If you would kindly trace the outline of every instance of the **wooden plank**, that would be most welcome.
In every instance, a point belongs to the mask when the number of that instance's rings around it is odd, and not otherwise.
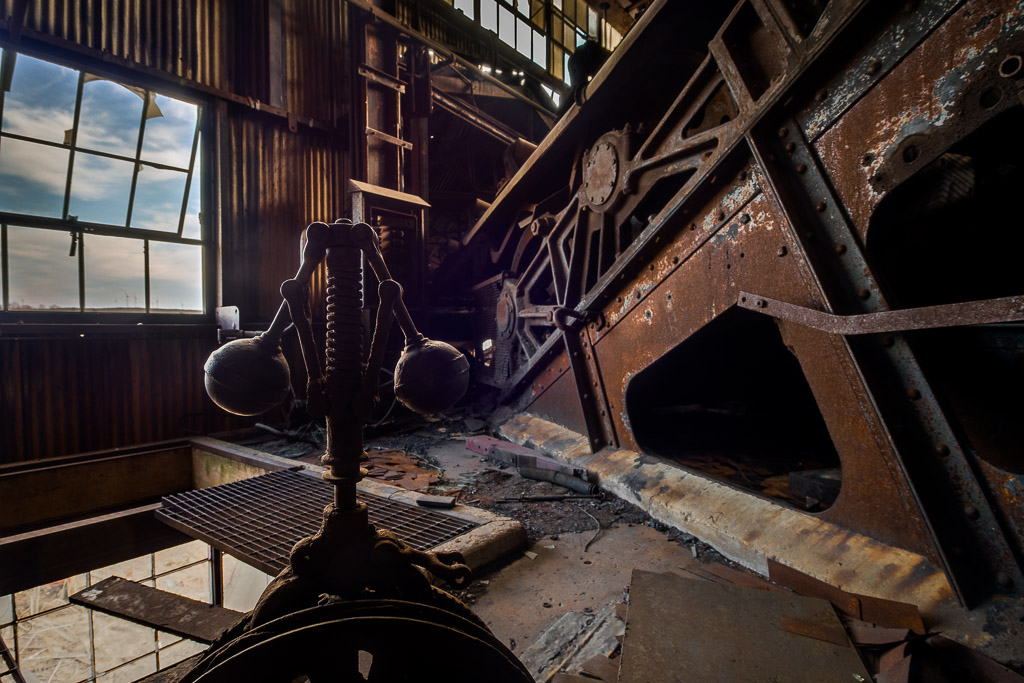
[[[11,472],[0,476],[0,533],[67,518],[89,515],[100,511],[150,500],[192,488],[192,474],[191,447],[183,446],[167,450],[113,455],[99,459],[74,462],[66,465],[49,466],[44,460],[36,468]]]
[[[842,625],[828,601],[813,598],[634,570],[630,591],[629,610],[618,681],[622,683],[639,683],[643,681],[814,681],[818,683],[868,681],[871,677],[857,653],[849,644],[843,646],[790,633],[779,627],[784,616],[842,630]]]
[[[885,627],[898,628],[906,628],[918,634],[924,634],[926,631],[917,606],[910,604],[865,595],[850,593],[768,558],[769,576],[771,581],[790,588],[802,595],[820,598],[830,601],[835,607],[848,616]]]
[[[0,553],[3,569],[0,573],[0,595],[5,595],[69,577],[97,568],[189,542],[191,538],[157,520],[154,513],[160,507],[159,503],[133,507],[100,516],[0,539]]]
[[[113,576],[69,597],[71,602],[145,626],[207,644],[213,641],[242,618],[245,614],[216,605],[212,605]]]

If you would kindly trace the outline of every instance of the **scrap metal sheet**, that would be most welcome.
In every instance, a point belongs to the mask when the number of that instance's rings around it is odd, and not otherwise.
[[[634,570],[633,574],[619,683],[703,681],[701,682],[770,681],[777,683],[852,683],[873,680],[848,638],[843,646],[807,634],[817,628],[828,635],[844,628],[828,601],[791,594],[759,590]],[[783,628],[795,621],[807,627],[799,634]]]

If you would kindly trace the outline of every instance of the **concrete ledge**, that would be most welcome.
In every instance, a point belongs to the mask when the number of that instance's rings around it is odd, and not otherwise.
[[[532,415],[521,412],[500,426],[500,434],[514,443],[529,446],[565,462],[597,473],[600,487],[636,505],[656,519],[700,538],[726,557],[766,577],[769,558],[847,591],[916,604],[925,615],[945,611],[954,596],[943,573],[920,555],[879,542],[806,513],[685,470],[662,459],[622,449],[608,448],[591,454],[586,437]]]

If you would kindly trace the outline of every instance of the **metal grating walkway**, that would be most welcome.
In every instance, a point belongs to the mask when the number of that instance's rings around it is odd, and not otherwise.
[[[283,470],[223,485],[166,496],[156,514],[160,520],[192,537],[205,542],[273,576],[287,566],[289,553],[297,541],[316,532],[320,526],[324,507],[333,501],[333,488],[318,477],[292,470]],[[369,522],[391,531],[417,550],[427,550],[474,528],[476,524],[434,511],[358,491],[358,499],[368,505]]]

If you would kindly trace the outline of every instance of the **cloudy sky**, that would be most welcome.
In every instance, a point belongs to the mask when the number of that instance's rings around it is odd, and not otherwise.
[[[148,161],[187,169],[197,115],[197,106],[157,95],[149,110],[142,143],[142,155],[130,225],[135,228],[176,233],[185,188],[186,172],[147,166]],[[9,299],[11,307],[78,308],[78,259],[69,257],[70,233],[8,226]],[[11,91],[5,94],[0,130],[50,142],[70,140],[79,72],[18,54]],[[70,151],[4,137],[0,142],[0,211],[61,218]],[[142,240],[85,234],[84,239],[86,309],[141,308],[145,306],[144,256]],[[77,141],[77,147],[135,157],[143,108],[142,94],[106,80],[85,80]],[[134,163],[77,151],[75,158],[67,213],[84,221],[120,226],[126,225]],[[198,310],[202,308],[201,247],[150,241],[151,309]],[[187,208],[183,237],[199,238],[199,173],[197,161]]]

